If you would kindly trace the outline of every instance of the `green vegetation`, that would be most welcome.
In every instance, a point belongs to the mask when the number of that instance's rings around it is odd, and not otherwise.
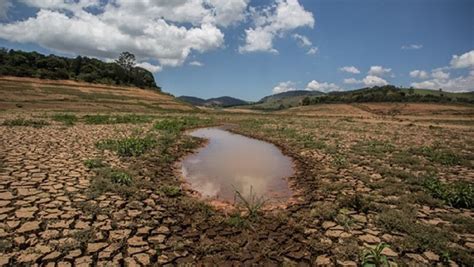
[[[121,156],[124,157],[140,156],[148,150],[156,146],[157,142],[156,139],[150,136],[142,138],[136,137],[130,137],[122,139],[117,140],[109,139],[100,141],[96,143],[96,147],[100,149],[105,149],[115,151]]]
[[[198,117],[178,117],[180,118],[165,119],[158,122],[154,125],[154,129],[170,132],[174,132],[176,133],[184,130],[187,129],[204,126],[211,125],[213,122],[213,120],[208,118],[204,119],[202,119]]]
[[[110,173],[110,177],[113,183],[119,184],[122,185],[130,185],[132,182],[132,177],[127,173],[123,171],[117,170],[115,170]]]
[[[156,86],[152,73],[140,67],[135,67],[135,60],[133,55],[127,52],[122,53],[117,61],[113,63],[107,63],[97,59],[79,56],[74,59],[52,55],[46,56],[36,52],[29,52],[10,50],[4,48],[0,50],[0,75],[6,75],[22,77],[32,77],[44,79],[70,79],[88,82],[115,85],[123,85],[136,86],[142,88],[148,88],[161,89]]]
[[[103,159],[94,158],[92,159],[88,159],[84,161],[84,164],[87,168],[92,169],[96,169],[106,167],[106,164],[101,160]]]
[[[444,201],[449,205],[458,208],[474,208],[474,184],[467,182],[462,181],[458,181],[451,183],[441,183],[438,179],[433,177],[425,178],[424,184],[423,184],[427,191],[434,197],[440,199]]]
[[[442,149],[436,146],[428,147],[430,146],[423,146],[425,147],[417,148],[412,148],[408,151],[411,152],[411,153],[424,156],[430,160],[430,161],[439,163],[445,165],[458,165],[462,163],[463,163],[463,158],[459,155],[458,155],[453,152],[448,150]]]
[[[83,117],[84,120],[86,124],[118,124],[129,123],[133,124],[144,123],[150,122],[152,119],[150,116],[133,114],[119,115],[102,115],[98,114],[96,115],[87,115]]]
[[[78,120],[77,116],[73,114],[54,114],[52,117],[53,120],[64,123],[65,125],[70,126],[74,125]]]
[[[163,186],[158,190],[166,196],[171,198],[180,196],[182,193],[181,188],[180,188],[176,186],[172,186],[166,185],[168,186]]]
[[[249,219],[257,219],[261,210],[265,204],[266,203],[266,199],[262,196],[257,196],[253,191],[253,190],[251,186],[250,191],[248,196],[244,196],[242,193],[237,190],[235,190],[235,197],[236,203],[241,205],[245,210]]]
[[[444,102],[442,103],[451,102],[455,102],[474,103],[474,95],[467,93],[448,93],[440,91],[426,90],[422,90],[410,88],[399,88],[391,85],[381,86],[382,87],[377,86],[370,88],[366,88],[344,92],[331,92],[325,95],[310,97],[305,97],[301,102],[303,106],[325,103],[355,103],[378,102]]]
[[[361,266],[366,267],[389,267],[390,265],[387,256],[383,255],[382,252],[385,248],[391,247],[387,244],[383,243],[379,243],[378,245],[372,248],[368,248],[363,251],[361,259]]]
[[[6,120],[1,124],[4,126],[27,126],[31,127],[38,128],[49,125],[50,124],[46,121],[42,120],[24,119],[20,118],[18,119]]]

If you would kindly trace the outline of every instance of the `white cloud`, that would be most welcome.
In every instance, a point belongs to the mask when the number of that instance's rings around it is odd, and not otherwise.
[[[371,75],[367,75],[362,81],[365,85],[371,87],[375,86],[379,86],[388,85],[388,82],[385,80],[379,77]]]
[[[355,74],[359,74],[361,72],[354,66],[346,66],[342,67],[338,70],[342,71]]]
[[[281,82],[276,86],[272,89],[273,94],[283,93],[284,92],[297,90],[296,87],[295,83],[291,81],[287,81],[285,82]]]
[[[454,68],[463,68],[474,67],[474,50],[472,50],[468,52],[461,55],[462,56],[453,55],[450,65]]]
[[[301,46],[311,46],[312,44],[312,42],[305,36],[298,34],[293,34],[293,38],[299,42],[297,43]]]
[[[435,69],[434,71],[433,69],[431,76],[435,79],[440,80],[444,80],[449,79],[450,75],[450,74],[439,69]]]
[[[384,79],[377,76],[371,75],[367,75],[366,77],[361,80],[356,80],[358,79],[352,78],[344,79],[344,83],[347,84],[363,84],[368,87],[389,85],[388,84],[388,82]]]
[[[251,9],[253,19],[254,27],[245,30],[246,37],[244,45],[239,47],[239,53],[258,52],[266,52],[277,53],[277,50],[273,48],[273,41],[276,36],[281,36],[294,29],[305,26],[313,28],[314,22],[313,14],[305,10],[304,7],[299,4],[298,0],[277,0],[275,5],[261,9],[262,10]]]
[[[461,76],[451,79],[440,80],[438,79],[433,79],[417,83],[413,83],[410,85],[416,88],[428,89],[432,89],[436,90],[441,88],[445,91],[456,92],[463,92],[474,91],[474,72],[471,71],[467,76]]]
[[[319,49],[318,47],[311,47],[307,52],[306,54],[309,55],[313,55],[318,54],[316,53],[320,50]]]
[[[354,78],[347,78],[342,81],[346,84],[358,84],[363,82],[360,80],[358,80]]]
[[[430,89],[434,89],[436,90],[440,88],[445,91],[456,92],[461,92],[474,91],[474,49],[459,56],[453,55],[449,66],[433,69],[431,73],[431,79],[426,78],[427,80],[420,82],[415,82],[410,85],[417,88]],[[450,73],[445,70],[460,69],[462,68],[471,68],[467,74],[452,78]]]
[[[417,50],[423,48],[423,45],[419,44],[410,44],[408,45],[403,45],[401,48],[401,49],[406,50]]]
[[[137,64],[138,67],[141,67],[153,73],[157,73],[161,71],[162,69],[162,67],[160,66],[151,64],[147,62],[142,62]]]
[[[391,72],[391,68],[385,68],[381,66],[371,66],[368,72],[369,75],[376,76],[383,76],[383,75]]]
[[[10,1],[8,0],[0,0],[0,20],[2,19],[6,19],[8,15],[8,12],[12,5]]]
[[[202,53],[222,47],[224,43],[224,35],[219,27],[225,27],[236,23],[245,20],[249,0],[158,0],[154,1],[144,0],[139,1],[119,0],[105,2],[101,0],[19,0],[24,4],[38,9],[37,14],[33,17],[23,20],[0,24],[0,38],[15,42],[26,43],[34,43],[49,49],[73,55],[82,55],[103,58],[116,58],[121,51],[129,51],[135,54],[142,63],[151,60],[157,60],[161,66],[181,66],[192,52]],[[10,1],[0,0],[0,17],[6,12]],[[90,7],[94,7],[94,14],[88,11]]]
[[[193,61],[189,63],[189,65],[194,66],[200,67],[205,65],[204,64],[198,61]]]
[[[409,75],[414,78],[425,79],[427,79],[429,76],[427,72],[422,70],[414,70],[410,72]]]
[[[315,81],[317,80],[313,80],[307,84],[306,89],[306,90],[315,91],[327,92],[334,91],[340,91],[342,90],[340,87],[333,83],[321,82]]]

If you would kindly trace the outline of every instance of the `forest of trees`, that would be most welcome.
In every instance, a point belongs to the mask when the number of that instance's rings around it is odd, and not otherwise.
[[[87,82],[114,85],[136,86],[142,88],[151,88],[161,90],[156,84],[152,73],[142,68],[135,66],[135,56],[127,52],[122,53],[116,61],[111,63],[107,63],[97,59],[79,56],[75,58],[69,58],[52,55],[47,56],[36,52],[27,52],[16,50],[9,50],[4,48],[0,48],[0,75],[16,76],[21,77],[31,77],[45,79],[68,79]]]
[[[457,97],[452,93],[445,93],[441,90],[430,93],[421,94],[417,93],[417,89],[412,88],[406,89],[390,85],[384,86],[377,86],[370,88],[365,88],[357,90],[344,92],[332,92],[326,95],[311,97],[307,97],[302,100],[301,105],[311,105],[323,103],[351,103],[374,102],[457,102],[474,103],[474,95],[471,97]]]

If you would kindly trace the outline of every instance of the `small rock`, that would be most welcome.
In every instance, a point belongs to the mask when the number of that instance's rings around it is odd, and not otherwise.
[[[98,243],[88,243],[87,248],[87,253],[91,254],[96,252],[108,246],[108,244],[104,242],[100,242]]]
[[[16,231],[19,233],[24,233],[34,231],[40,229],[39,224],[40,226],[40,222],[26,222]]]
[[[369,234],[364,234],[366,235],[362,235],[358,237],[360,240],[366,242],[370,244],[379,243],[380,243],[381,239],[373,235]]]
[[[439,261],[439,259],[440,259],[438,255],[430,251],[425,251],[423,254],[425,257],[426,258],[431,261]]]
[[[317,257],[314,263],[315,266],[332,266],[331,261],[331,259],[325,255],[321,255]]]

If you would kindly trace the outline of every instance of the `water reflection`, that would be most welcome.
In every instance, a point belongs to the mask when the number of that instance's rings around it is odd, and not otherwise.
[[[263,196],[273,202],[286,200],[290,195],[288,184],[284,178],[292,175],[293,171],[291,159],[283,154],[277,147],[269,143],[239,135],[217,128],[203,128],[191,132],[190,135],[208,139],[209,143],[196,153],[185,158],[182,163],[182,173],[193,189],[201,193],[204,197],[233,202],[235,190],[239,190],[244,196],[249,196],[250,190],[258,196]]]

